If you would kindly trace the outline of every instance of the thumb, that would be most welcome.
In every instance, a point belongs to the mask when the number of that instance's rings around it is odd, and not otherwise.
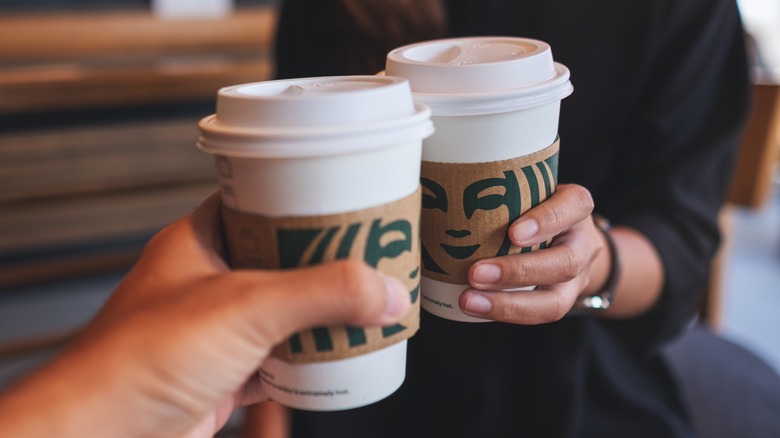
[[[410,293],[399,280],[376,271],[361,261],[353,260],[344,260],[336,262],[293,270],[259,273],[250,271],[236,272],[237,275],[262,275],[262,280],[255,283],[250,312],[259,329],[275,344],[285,339],[293,333],[310,327],[328,325],[381,326],[395,323],[407,314],[411,306]]]

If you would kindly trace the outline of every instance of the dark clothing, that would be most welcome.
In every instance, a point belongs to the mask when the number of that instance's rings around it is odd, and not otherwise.
[[[568,317],[559,322],[538,326],[521,326],[498,323],[471,324],[448,321],[423,313],[420,332],[410,341],[406,382],[399,391],[382,402],[363,408],[337,413],[294,413],[294,437],[687,437],[693,434],[674,382],[657,352],[661,345],[685,329],[694,314],[719,237],[716,218],[725,197],[749,99],[749,82],[743,35],[736,4],[727,0],[598,0],[592,1],[448,0],[448,27],[451,36],[510,35],[541,39],[551,45],[555,60],[569,67],[575,92],[563,101],[560,124],[561,144],[559,182],[583,184],[594,195],[596,210],[616,223],[628,225],[644,233],[659,251],[666,273],[663,295],[656,307],[638,318],[612,321],[595,317]],[[324,0],[286,0],[278,46],[279,76],[309,76],[351,73],[316,54],[332,54],[347,38],[329,35],[322,23],[329,20]]]

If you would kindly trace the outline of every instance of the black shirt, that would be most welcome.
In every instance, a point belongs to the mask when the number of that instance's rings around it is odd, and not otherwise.
[[[749,83],[743,32],[734,0],[597,0],[591,1],[447,0],[449,35],[509,35],[536,38],[550,43],[555,60],[569,67],[575,92],[562,102],[560,125],[561,144],[559,182],[581,184],[592,192],[597,210],[616,224],[628,225],[644,233],[657,249],[665,270],[665,286],[659,303],[646,314],[632,319],[610,320],[593,317],[568,317],[558,322],[539,326],[522,326],[498,323],[474,324],[452,322],[423,313],[420,332],[410,340],[406,381],[400,390],[387,399],[367,407],[335,413],[294,412],[294,437],[687,437],[693,434],[673,381],[658,354],[658,348],[685,328],[694,315],[718,241],[717,213],[725,197],[749,99]],[[353,73],[327,53],[338,52],[351,37],[337,26],[328,27],[332,2],[321,0],[286,0],[279,29],[277,70],[282,77]]]

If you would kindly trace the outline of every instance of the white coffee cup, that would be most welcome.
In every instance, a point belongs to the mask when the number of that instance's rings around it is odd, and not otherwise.
[[[467,164],[484,167],[484,163],[499,162],[537,154],[556,143],[561,100],[572,92],[568,68],[554,62],[549,44],[538,40],[510,37],[473,37],[427,41],[394,49],[388,54],[385,75],[406,77],[410,82],[415,100],[430,106],[436,133],[423,142],[423,168],[425,174],[426,162],[458,164],[465,170],[453,171],[466,176],[471,171]],[[461,311],[458,302],[459,296],[468,286],[462,265],[457,274],[458,280],[441,281],[431,278],[430,269],[424,269],[421,287],[423,309],[443,318],[467,322],[484,322],[488,320],[469,316]],[[447,230],[449,236],[443,236],[443,221],[437,220],[434,227],[425,207],[422,222],[423,244],[435,233],[437,245],[430,244],[423,248],[426,253],[438,250],[438,246],[459,247],[456,241],[470,239],[471,247],[484,244],[489,230],[495,238],[496,230],[481,229],[479,224],[472,230]],[[428,259],[437,264],[447,264],[448,253],[440,252],[438,261],[433,255]],[[509,223],[505,218],[502,226],[505,230]],[[464,212],[448,212],[449,217]],[[470,264],[477,260],[466,258]]]
[[[408,82],[402,78],[369,76],[342,76],[272,81],[227,87],[218,92],[216,114],[201,120],[198,148],[214,155],[225,209],[243,215],[256,215],[271,220],[302,220],[322,216],[338,217],[389,204],[418,193],[422,139],[433,132],[429,108],[413,102]],[[287,406],[309,410],[341,410],[367,405],[388,396],[400,386],[405,376],[406,339],[366,354],[309,363],[293,363],[273,356],[264,363],[260,374],[263,388],[271,398]]]

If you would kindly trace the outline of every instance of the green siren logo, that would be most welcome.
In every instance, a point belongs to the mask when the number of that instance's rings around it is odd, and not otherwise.
[[[549,241],[533,247],[519,248],[512,245],[507,234],[508,226],[522,214],[554,194],[557,181],[558,155],[559,144],[557,140],[553,145],[533,154],[509,160],[483,163],[449,163],[423,162],[421,183],[423,188],[422,203],[422,251],[423,272],[426,277],[452,284],[467,284],[467,272],[472,263],[482,259],[548,247]]]
[[[358,254],[363,253],[363,260],[376,269],[383,259],[396,259],[404,253],[411,254],[416,236],[413,235],[411,222],[407,220],[395,220],[383,226],[381,219],[374,219],[370,225],[364,247],[356,248],[355,244],[364,224],[358,222],[344,226],[334,226],[326,228],[304,229],[293,230],[289,229],[278,230],[277,235],[279,245],[280,267],[285,268],[318,264],[325,261],[325,254],[334,254],[334,260],[349,258],[352,253]],[[318,352],[326,352],[335,351],[330,328],[314,328],[313,333],[314,348]],[[345,332],[350,349],[368,344],[366,329],[354,327],[344,327]],[[403,324],[397,324],[381,328],[381,337],[387,339],[407,329]],[[300,333],[290,338],[290,353],[299,354],[304,352]],[[412,303],[416,303],[419,293],[419,280],[417,285],[411,292]],[[417,279],[419,267],[415,266],[407,275],[413,280]]]
[[[391,326],[372,328],[350,327],[321,327],[293,335],[288,342],[275,350],[274,355],[290,362],[310,362],[343,358],[383,348],[412,336],[419,326],[419,275],[420,271],[419,218],[421,194],[419,190],[414,194],[395,202],[377,207],[348,213],[313,217],[269,217],[243,214],[223,207],[223,215],[231,262],[234,267],[256,267],[282,269],[314,265],[330,261],[350,258],[364,260],[368,265],[402,280],[409,290],[414,310],[401,321]]]

